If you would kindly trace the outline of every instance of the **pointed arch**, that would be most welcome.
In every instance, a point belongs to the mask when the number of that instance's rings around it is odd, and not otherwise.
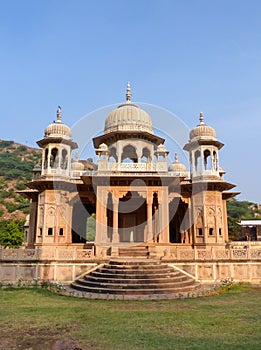
[[[138,161],[138,159],[136,147],[130,144],[127,144],[123,149],[123,151],[121,157],[121,162],[130,162],[137,163]]]
[[[205,149],[207,150],[204,150],[204,169],[207,170],[212,170],[212,162],[211,153],[209,149]]]

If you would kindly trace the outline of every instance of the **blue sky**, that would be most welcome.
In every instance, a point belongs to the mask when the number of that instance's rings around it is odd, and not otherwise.
[[[43,135],[44,128],[55,119],[57,104],[62,106],[63,121],[71,127],[84,116],[99,108],[124,101],[126,84],[131,81],[133,100],[159,106],[174,112],[191,130],[198,122],[199,111],[203,111],[207,123],[216,129],[218,138],[226,145],[220,152],[220,162],[226,173],[226,180],[236,184],[241,194],[237,199],[261,202],[260,186],[259,181],[261,170],[260,152],[261,120],[261,2],[252,0],[245,1],[237,0],[135,0],[129,1],[107,0],[41,0],[5,1],[1,0],[0,6],[0,93],[1,139],[10,139],[33,146]],[[161,130],[168,130],[169,126],[162,121]],[[170,150],[172,160],[175,150]],[[152,115],[152,120],[157,119],[157,115]]]

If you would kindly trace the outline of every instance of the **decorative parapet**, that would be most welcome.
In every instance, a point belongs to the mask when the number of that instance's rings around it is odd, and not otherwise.
[[[158,246],[148,247],[149,251],[151,257],[157,257],[163,259],[175,261],[242,261],[261,260],[261,244],[248,244],[243,247],[231,244],[230,246],[197,247],[176,245]],[[110,258],[111,252],[108,246],[101,254],[95,255],[94,246],[86,249],[82,249],[74,246],[66,248],[62,247],[38,247],[34,249],[26,249],[22,248],[18,249],[0,249],[0,262],[12,262],[19,261],[23,262],[38,261],[55,261],[72,262],[77,261],[81,262],[88,261],[92,259]]]
[[[22,248],[18,249],[0,249],[0,261],[40,261],[44,260],[61,261],[87,261],[94,258],[94,247],[86,249],[80,249],[76,247],[68,248],[47,247],[41,248],[43,247],[38,247],[35,249],[26,249]]]
[[[39,258],[39,251],[36,249],[0,249],[0,261],[18,261],[16,260],[23,261],[31,261],[38,260]]]
[[[178,261],[238,261],[261,260],[261,244],[257,245],[255,244],[253,245],[247,245],[243,247],[235,245],[227,246],[197,247],[196,245],[194,248],[191,246],[183,247],[179,245],[174,245],[166,247],[161,246],[157,247],[153,247],[153,254],[164,259]]]

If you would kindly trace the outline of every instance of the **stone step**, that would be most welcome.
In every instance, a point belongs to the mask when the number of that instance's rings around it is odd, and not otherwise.
[[[100,286],[96,287],[91,287],[91,288],[87,286],[81,285],[73,281],[72,286],[73,288],[83,292],[90,293],[108,294],[123,295],[156,295],[173,294],[191,291],[193,291],[199,288],[199,284],[197,284],[185,286],[173,288],[166,288],[166,287],[154,289],[151,288],[135,289],[126,288],[122,289],[110,289],[104,288]]]
[[[83,285],[89,287],[100,287],[110,289],[125,289],[123,288],[132,289],[141,289],[139,290],[152,288],[153,289],[170,288],[170,287],[174,288],[178,287],[187,286],[193,284],[194,280],[169,281],[165,281],[162,283],[157,283],[157,281],[149,281],[151,282],[146,281],[145,283],[140,282],[136,283],[133,280],[132,283],[128,283],[130,282],[124,280],[118,281],[110,281],[112,280],[104,281],[99,281],[97,284],[97,281],[88,280],[82,279],[78,279],[77,282],[78,284]]]
[[[147,280],[152,278],[152,274],[144,273],[141,272],[137,273],[124,272],[122,273],[114,273],[114,271],[111,271],[111,273],[104,273],[104,271],[94,271],[89,274],[85,277],[90,277],[100,279],[98,278],[102,278],[109,279],[107,278],[123,279],[145,279]],[[180,272],[178,271],[173,271],[168,273],[164,272],[158,273],[160,272],[153,272],[153,279],[170,278],[175,278],[181,276]]]
[[[110,259],[110,263],[107,265],[113,266],[117,265],[118,266],[127,266],[125,267],[132,266],[155,266],[168,266],[168,264],[167,263],[163,263],[160,261],[159,260],[147,259],[139,258],[141,259],[135,258],[137,259],[128,258],[130,259],[111,260]]]
[[[87,275],[89,276],[84,276],[82,279],[85,283],[89,281],[93,282],[94,283],[112,283],[117,284],[115,283],[121,284],[125,283],[134,284],[144,284],[155,283],[159,284],[170,283],[176,283],[186,281],[191,281],[195,281],[187,278],[187,276],[181,275],[173,276],[169,277],[163,276],[159,278],[154,278],[156,277],[150,278],[141,278],[143,277],[137,278],[129,278],[129,276],[121,278],[103,276],[96,277],[98,276]]]
[[[156,268],[149,267],[147,268],[122,268],[114,268],[106,266],[103,267],[98,269],[97,271],[106,274],[110,274],[112,273],[116,275],[117,274],[138,274],[145,274],[162,273],[168,274],[173,272],[173,268],[163,268],[161,269],[160,267]]]
[[[124,248],[119,248],[118,252],[119,256],[124,257],[137,257],[141,256],[144,257],[148,257],[149,253],[146,247],[142,246],[136,246],[138,247]]]
[[[159,262],[161,261],[139,259],[131,260],[113,260],[101,267],[96,267],[98,268],[72,283],[72,288],[88,293],[134,295],[144,295],[155,294],[159,295],[166,294],[173,294],[192,291],[200,286],[195,280],[184,273],[165,263]]]

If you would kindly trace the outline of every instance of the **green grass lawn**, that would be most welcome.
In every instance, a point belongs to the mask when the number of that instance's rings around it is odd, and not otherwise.
[[[248,286],[234,286],[230,291],[222,295],[202,298],[156,301],[123,301],[89,300],[56,295],[41,289],[18,289],[0,290],[0,350],[62,350],[73,349],[112,350],[182,349],[226,349],[230,350],[247,349],[261,349],[261,288]]]

